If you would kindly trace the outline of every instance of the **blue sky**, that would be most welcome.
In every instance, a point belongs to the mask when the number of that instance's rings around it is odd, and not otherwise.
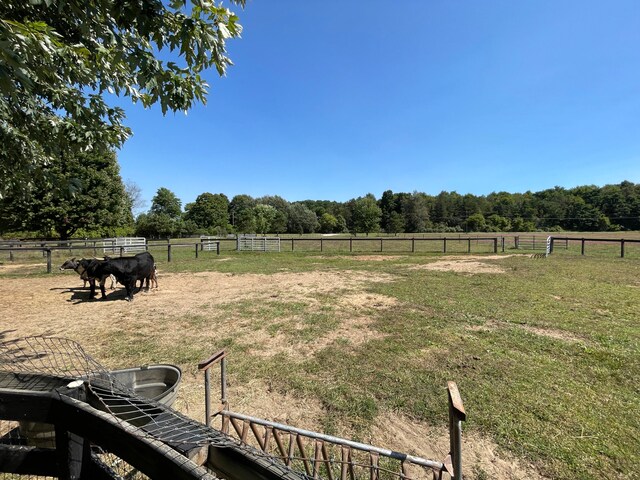
[[[172,190],[186,204],[204,192],[258,196],[279,195],[290,201],[309,199],[345,201],[372,192],[378,199],[384,191],[438,193],[443,190],[482,195],[497,191],[520,192],[589,184],[602,185],[628,180],[640,184],[640,1],[544,1],[399,0],[395,2],[372,0],[248,0],[245,10],[237,9],[244,29],[242,38],[229,42],[229,52],[235,64],[224,79],[209,71],[210,92],[207,104],[184,113],[162,115],[158,108],[144,109],[126,103],[127,123],[135,133],[119,153],[122,178],[137,183],[148,203],[161,186]]]

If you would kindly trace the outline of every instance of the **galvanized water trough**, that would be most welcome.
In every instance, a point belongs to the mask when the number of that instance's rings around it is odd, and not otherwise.
[[[109,373],[113,379],[142,398],[155,401],[170,407],[175,403],[182,373],[179,367],[168,364],[155,364],[138,367],[109,371]],[[19,425],[20,434],[26,438],[28,445],[43,448],[55,448],[55,430],[53,425],[45,423],[21,421]]]

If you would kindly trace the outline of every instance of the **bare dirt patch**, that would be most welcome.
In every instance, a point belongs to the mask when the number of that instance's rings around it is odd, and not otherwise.
[[[421,265],[415,265],[408,268],[418,270],[447,271],[472,275],[475,274],[498,274],[505,273],[505,270],[501,267],[492,263],[486,263],[487,260],[500,260],[513,256],[511,255],[499,255],[473,256],[449,256],[437,261]]]
[[[395,413],[387,412],[378,417],[371,431],[370,441],[374,443],[379,442],[387,448],[433,460],[443,461],[449,453],[449,438],[448,430],[444,427],[435,428],[423,423]],[[498,446],[493,442],[476,434],[463,433],[463,478],[489,478],[519,480],[541,480],[546,477],[541,477],[533,466],[498,451]],[[432,479],[423,469],[413,469],[411,473],[417,478]]]
[[[526,325],[520,325],[520,329],[521,328],[533,334],[567,342],[573,343],[578,342],[584,342],[584,339],[581,338],[568,332],[563,331],[554,329],[543,328]]]
[[[272,275],[244,274],[240,275],[211,272],[191,274],[159,274],[159,288],[137,294],[133,302],[125,302],[123,288],[108,293],[108,301],[88,300],[89,292],[75,274],[63,274],[34,278],[0,278],[0,331],[5,339],[31,335],[55,335],[77,340],[98,358],[105,338],[117,331],[125,335],[149,333],[168,348],[174,346],[177,334],[185,342],[208,342],[214,346],[222,339],[231,336],[240,344],[255,345],[257,350],[269,355],[288,351],[294,356],[302,358],[342,338],[357,346],[380,335],[362,319],[363,315],[355,315],[354,305],[365,286],[372,283],[394,281],[391,275],[352,271],[334,272],[279,273]],[[316,337],[312,345],[302,340],[295,342],[291,337],[271,336],[264,330],[256,327],[253,316],[260,317],[260,311],[249,317],[226,312],[224,307],[248,301],[258,306],[276,302],[295,302],[307,304],[305,312],[312,311],[318,303],[318,295],[335,295],[337,306],[344,297],[350,306],[337,307],[340,328],[327,330]],[[375,309],[392,301],[381,296],[372,296]],[[197,328],[183,322],[199,320],[202,324]]]
[[[333,256],[330,258],[335,258],[351,260],[358,261],[371,261],[376,262],[389,261],[401,259],[406,258],[406,256],[398,255],[360,255],[346,256]],[[320,258],[327,258],[325,257],[317,257]]]
[[[3,263],[1,263],[0,261],[0,273],[36,273],[46,271],[47,263],[29,264]]]
[[[420,270],[446,271],[451,272],[471,274],[484,274],[488,273],[497,274],[505,273],[504,269],[498,266],[477,261],[442,260],[427,264],[411,267],[411,269]]]
[[[571,343],[581,342],[585,342],[585,339],[566,331],[520,324],[509,323],[496,320],[490,320],[480,325],[467,326],[465,329],[469,331],[491,331],[503,328],[518,328],[533,334]]]
[[[284,353],[291,358],[300,360],[312,357],[318,352],[339,341],[346,343],[355,348],[374,339],[381,339],[385,336],[373,328],[371,320],[366,317],[355,317],[341,322],[338,328],[332,329],[312,340],[301,343],[292,342],[290,336],[278,333],[270,334],[264,330],[258,330],[248,337],[249,341],[250,353],[262,357],[271,357],[275,355]],[[301,330],[305,327],[299,324],[293,327]]]
[[[385,309],[394,307],[399,302],[396,298],[383,295],[366,293],[359,293],[361,292],[344,295],[340,300],[340,304],[348,308],[351,308],[355,310],[368,309],[372,308],[375,309]]]

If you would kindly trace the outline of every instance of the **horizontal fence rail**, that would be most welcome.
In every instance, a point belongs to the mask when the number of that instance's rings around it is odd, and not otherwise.
[[[351,253],[379,252],[390,253],[436,253],[451,254],[492,253],[505,252],[507,248],[523,250],[543,250],[548,246],[548,253],[562,249],[570,253],[585,255],[588,249],[591,255],[610,255],[614,252],[611,246],[618,246],[614,253],[624,259],[630,253],[633,258],[640,256],[640,239],[592,237],[552,236],[472,236],[458,235],[438,237],[277,237],[282,247],[280,251],[334,253],[347,251]],[[0,240],[0,255],[7,254],[9,261],[15,261],[15,255],[30,252],[39,252],[46,260],[48,274],[52,271],[52,253],[66,251],[71,255],[82,250],[82,255],[92,252],[94,258],[102,253],[104,239],[82,239],[84,240],[28,241]],[[166,251],[166,262],[171,262],[176,248],[192,248],[196,259],[200,252],[215,252],[218,256],[223,249],[227,251],[238,250],[238,240],[234,238],[207,238],[170,239],[150,241],[136,247],[142,250],[151,251],[157,257],[157,252]],[[114,245],[107,247],[114,252],[110,255],[126,256],[132,245]]]
[[[47,273],[52,273],[52,253],[55,252],[65,251],[72,255],[74,251],[81,251],[94,250],[94,257],[97,256],[96,249],[103,247],[68,246],[28,247],[12,247],[0,246],[0,253],[7,253],[10,261],[13,261],[15,254],[22,252],[42,252],[43,257],[46,257],[47,267]],[[154,251],[167,249],[167,262],[172,262],[172,249],[177,248],[190,248],[194,249],[195,258],[199,258],[199,251],[202,251],[205,244],[211,246],[205,250],[216,251],[217,255],[220,255],[220,242],[210,242],[184,243],[148,244],[142,247],[145,251],[155,250]],[[126,256],[127,249],[131,246],[121,245],[108,248],[121,257]],[[133,256],[133,253],[128,254]]]
[[[379,252],[390,251],[397,252],[398,248],[385,250],[385,244],[389,245],[405,243],[406,247],[403,251],[417,252],[420,248],[420,244],[435,244],[439,246],[436,251],[444,253],[453,252],[457,253],[464,252],[471,253],[479,245],[486,246],[488,250],[497,253],[500,244],[504,252],[504,239],[500,237],[377,237],[363,237],[293,238],[282,238],[281,243],[290,243],[291,251],[296,251],[296,245],[312,245],[313,250],[324,252],[327,245],[340,244],[339,249],[344,250],[348,248],[348,252],[374,251]],[[362,244],[370,244],[370,249],[363,249]],[[462,245],[462,248],[452,249],[452,245]]]
[[[558,244],[564,245],[564,249],[568,249],[570,244],[574,244],[579,243],[581,255],[585,255],[587,244],[603,244],[607,245],[614,244],[619,244],[619,254],[620,258],[625,258],[625,248],[627,244],[640,245],[640,239],[616,239],[608,238],[564,237],[550,236],[550,250],[552,253]]]
[[[408,480],[414,478],[409,471],[410,465],[432,470],[434,478],[442,478],[442,473],[447,472],[453,480],[462,480],[462,461],[461,444],[462,422],[466,420],[466,414],[455,382],[448,382],[450,450],[449,456],[442,462],[428,459],[333,436],[303,429],[231,411],[226,394],[226,350],[221,350],[198,364],[198,369],[204,372],[205,390],[205,421],[208,426],[214,416],[219,415],[222,420],[221,431],[226,434],[235,434],[242,443],[249,445],[252,440],[264,454],[275,455],[287,466],[294,466],[305,471],[307,476],[315,479],[324,473],[324,478],[332,479],[348,479],[365,478],[356,474],[355,470],[366,472],[365,477],[370,479],[393,478]],[[221,397],[219,407],[214,414],[211,409],[210,370],[215,364],[220,364],[220,379]]]

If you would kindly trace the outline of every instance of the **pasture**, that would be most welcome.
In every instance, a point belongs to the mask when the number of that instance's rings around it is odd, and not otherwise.
[[[159,289],[137,295],[133,303],[125,302],[123,288],[109,294],[109,301],[87,301],[88,291],[74,272],[43,274],[42,257],[26,266],[0,260],[0,330],[3,340],[26,335],[58,335],[77,340],[95,358],[112,369],[166,361],[181,366],[185,376],[176,407],[193,418],[203,420],[203,386],[195,365],[221,347],[229,351],[229,399],[233,410],[436,459],[443,459],[448,449],[446,431],[446,380],[457,381],[468,415],[463,434],[465,479],[503,478],[640,478],[640,360],[638,316],[640,309],[640,262],[634,258],[594,257],[558,252],[544,260],[518,254],[443,255],[401,252],[374,254],[299,252],[274,254],[202,253],[198,259],[187,249],[174,251],[172,263],[157,254]],[[65,255],[53,263],[60,266]]]

